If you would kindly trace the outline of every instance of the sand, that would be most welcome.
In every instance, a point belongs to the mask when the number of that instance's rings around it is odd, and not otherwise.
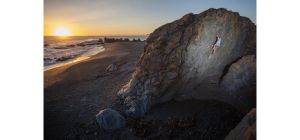
[[[45,134],[45,138],[50,139],[65,139],[69,130],[78,124],[83,124],[93,120],[95,116],[100,110],[110,106],[113,101],[116,97],[116,93],[120,87],[126,83],[129,80],[132,73],[135,69],[135,65],[144,47],[144,42],[125,42],[119,43],[105,44],[105,51],[93,56],[90,58],[76,63],[72,63],[59,67],[48,70],[44,72],[44,112]],[[116,64],[118,69],[116,72],[109,73],[105,71],[106,67],[111,64]]]
[[[45,139],[53,140],[78,139],[126,139],[130,140],[135,139],[172,139],[176,138],[181,139],[223,139],[235,126],[239,121],[244,116],[230,105],[214,101],[186,100],[188,101],[172,101],[154,106],[144,117],[137,119],[127,118],[126,127],[120,130],[109,132],[101,129],[97,124],[95,120],[95,115],[101,110],[109,107],[113,107],[117,108],[116,102],[118,103],[116,94],[120,88],[130,80],[131,76],[135,69],[135,66],[143,50],[145,42],[124,42],[120,43],[105,44],[105,51],[91,57],[91,58],[78,62],[51,69],[44,72],[44,117]],[[111,64],[117,65],[117,70],[113,72],[106,72],[105,69]]]

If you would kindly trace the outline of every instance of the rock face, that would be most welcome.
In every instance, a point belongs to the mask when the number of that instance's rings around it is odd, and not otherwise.
[[[242,120],[225,138],[225,140],[256,140],[256,110],[255,108],[251,110]]]
[[[242,103],[239,103],[241,109],[242,108],[254,107],[256,103],[256,94],[250,94],[252,93],[256,93],[256,82],[256,56],[254,55],[246,55],[248,56],[244,56],[230,66],[224,77],[221,77],[221,87],[231,96],[235,98],[239,98],[239,101],[246,101]],[[226,68],[225,71],[227,70]]]
[[[223,86],[225,90],[229,92],[231,94],[238,94],[238,91],[242,89],[240,88],[247,87],[253,87],[250,85],[255,84],[256,84],[256,78],[255,80],[256,72],[256,56],[254,55],[247,55],[238,60],[237,62],[230,65],[229,69],[225,76],[223,77],[221,85]]]
[[[106,69],[107,72],[112,72],[117,70],[117,66],[114,64],[110,64]]]
[[[157,29],[148,37],[144,51],[137,65],[136,70],[128,84],[121,89],[118,94],[124,101],[126,108],[125,113],[129,116],[137,117],[141,116],[149,110],[152,105],[173,99],[178,100],[182,100],[191,98],[204,99],[202,100],[211,99],[222,101],[231,104],[244,112],[248,112],[255,104],[255,92],[256,86],[250,83],[256,82],[255,76],[256,34],[256,25],[245,17],[241,17],[238,13],[222,9],[209,9],[199,14],[187,14],[180,19],[162,26]],[[216,41],[217,35],[222,41],[213,53],[213,46]],[[246,87],[251,90],[240,92],[241,89]]]
[[[124,117],[117,112],[117,111],[110,109],[103,109],[105,110],[101,110],[96,116],[96,120],[100,127],[106,130],[112,130],[119,129],[125,126],[125,121]]]

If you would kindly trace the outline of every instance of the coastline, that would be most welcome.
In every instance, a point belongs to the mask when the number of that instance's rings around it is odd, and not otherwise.
[[[76,63],[90,58],[95,55],[104,51],[105,51],[105,50],[104,46],[99,46],[101,47],[95,47],[74,58],[63,62],[61,62],[54,64],[46,66],[44,66],[44,72],[45,72],[52,69],[64,66],[70,64]]]
[[[107,43],[105,52],[99,53],[84,61],[52,69],[48,71],[44,72],[44,85],[45,131],[45,139],[63,139],[65,138],[74,139],[83,137],[89,139],[96,137],[103,139],[113,139],[117,137],[126,135],[130,139],[136,139],[149,136],[139,130],[146,130],[155,135],[160,135],[165,137],[174,136],[175,134],[166,133],[170,130],[173,131],[182,131],[184,136],[188,136],[188,132],[198,133],[201,137],[203,130],[210,130],[207,132],[212,133],[216,129],[223,129],[227,125],[235,126],[242,115],[229,105],[211,101],[203,102],[195,100],[181,101],[172,101],[153,107],[143,120],[128,120],[128,126],[118,132],[114,132],[115,137],[99,128],[95,121],[95,115],[101,110],[116,105],[119,110],[118,103],[117,93],[130,79],[135,70],[136,66],[145,46],[145,42],[123,42],[121,43]],[[118,69],[114,71],[107,71],[106,68],[113,63]],[[210,118],[216,119],[216,123],[212,125],[205,123]],[[226,127],[226,132],[222,135],[226,135],[228,131],[232,129],[231,127]],[[170,126],[178,126],[180,123],[181,127],[170,128]],[[193,120],[200,120],[200,125]],[[184,127],[188,124],[195,127]],[[199,132],[194,128],[198,127],[201,131]],[[234,118],[231,122],[226,120]],[[156,128],[161,128],[158,132]],[[224,125],[224,121],[228,122]]]
[[[135,69],[135,66],[144,48],[145,42],[123,42],[117,43],[109,43],[105,44],[105,51],[92,56],[79,63],[73,63],[59,67],[44,71],[44,105],[45,110],[44,114],[45,126],[45,139],[63,139],[69,136],[77,127],[78,123],[86,125],[95,119],[95,115],[101,110],[111,105],[117,98],[117,92],[123,85],[127,83]],[[115,64],[117,67],[117,71],[111,72],[107,72],[106,69],[111,64]]]

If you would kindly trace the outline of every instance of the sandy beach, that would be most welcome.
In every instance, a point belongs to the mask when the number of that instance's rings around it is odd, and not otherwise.
[[[116,93],[121,87],[124,84],[129,80],[132,72],[134,71],[135,65],[143,49],[144,42],[126,42],[120,43],[105,44],[105,51],[91,57],[91,58],[75,63],[70,63],[44,72],[44,101],[45,113],[44,111],[45,119],[45,138],[50,139],[63,139],[67,136],[67,132],[76,125],[83,124],[95,119],[95,116],[99,110],[109,107],[116,97]],[[105,71],[106,67],[111,64],[116,64],[118,71],[109,73]]]
[[[190,100],[178,102],[179,101],[172,101],[154,106],[144,117],[137,119],[133,119],[127,118],[126,127],[118,131],[108,132],[99,128],[95,120],[95,116],[100,110],[111,107],[116,108],[116,104],[118,104],[117,93],[120,88],[129,81],[145,45],[145,42],[125,42],[117,43],[105,44],[105,51],[95,55],[88,59],[75,63],[66,64],[66,65],[48,70],[44,72],[44,104],[45,110],[44,115],[45,135],[45,139],[145,139],[150,139],[180,137],[184,139],[197,137],[221,139],[225,137],[230,130],[238,123],[242,116],[239,112],[229,105],[215,101],[208,101]],[[112,72],[107,72],[106,69],[111,64],[117,65],[117,70]]]

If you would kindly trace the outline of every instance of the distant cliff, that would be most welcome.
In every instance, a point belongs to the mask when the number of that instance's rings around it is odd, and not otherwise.
[[[123,99],[123,103],[126,109],[125,112],[128,116],[136,117],[141,116],[149,110],[152,105],[173,99],[178,100],[193,98],[206,100],[211,99],[222,101],[230,104],[245,113],[255,106],[256,102],[256,25],[247,18],[241,16],[237,13],[222,8],[220,9],[209,9],[199,14],[187,14],[180,19],[162,26],[157,29],[148,37],[144,51],[139,61],[132,79],[119,91],[118,95]]]

